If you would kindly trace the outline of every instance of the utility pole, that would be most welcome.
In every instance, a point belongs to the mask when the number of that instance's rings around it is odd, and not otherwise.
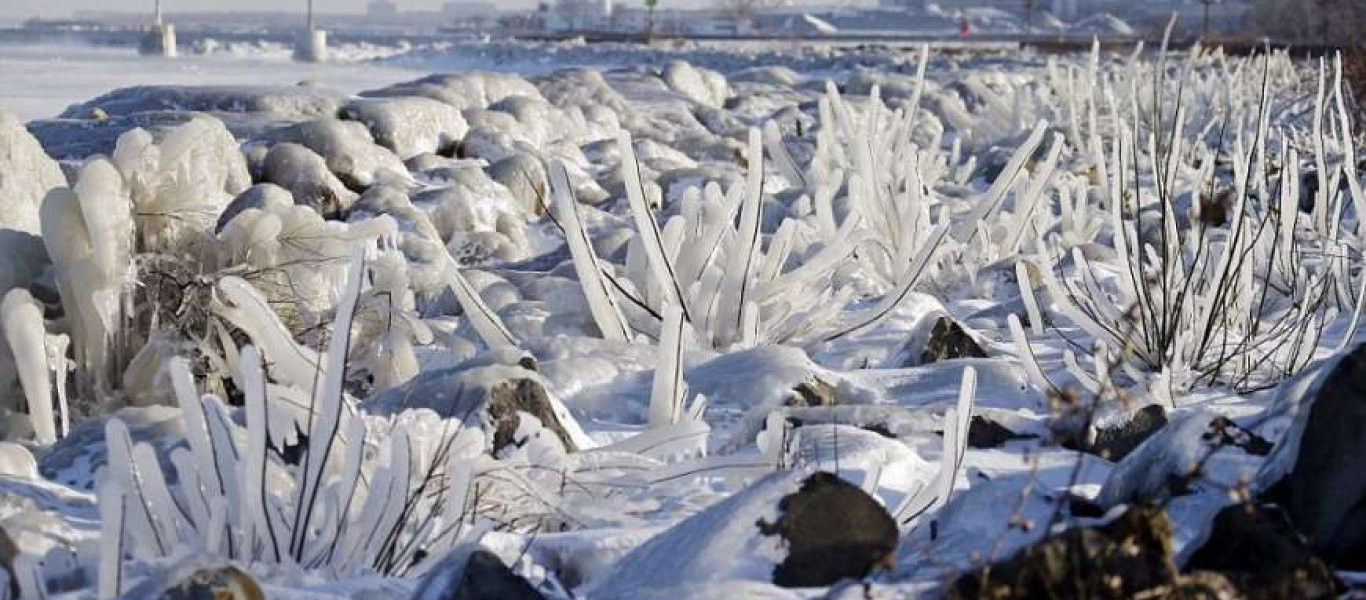
[[[1032,18],[1035,6],[1036,0],[1024,0],[1025,18],[1025,38],[1028,39],[1032,34]]]
[[[1219,0],[1200,0],[1203,5],[1203,14],[1202,39],[1207,40],[1209,39],[1211,27],[1211,5]]]
[[[324,62],[327,58],[327,32],[316,27],[314,8],[314,0],[306,0],[306,28],[296,41],[294,52],[295,61],[306,62]]]
[[[143,37],[139,46],[140,54],[151,56],[174,57],[177,53],[177,44],[174,26],[165,22],[163,14],[161,0],[154,0],[154,21],[152,27]]]
[[[654,37],[654,7],[660,3],[660,0],[645,0],[645,41],[647,45]]]

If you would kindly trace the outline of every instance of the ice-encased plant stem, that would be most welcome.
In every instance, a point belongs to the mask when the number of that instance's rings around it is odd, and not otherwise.
[[[28,291],[22,288],[16,288],[6,293],[0,305],[0,328],[13,355],[21,384],[28,407],[28,411],[34,434],[34,439],[38,444],[47,445],[57,441],[56,423],[53,406],[45,324],[41,307]],[[58,372],[58,377],[65,377],[63,369]]]
[[[361,291],[362,260],[357,252],[333,327],[334,335],[323,364],[306,426],[309,439],[299,466],[286,465],[269,447],[271,412],[279,409],[267,393],[267,377],[260,354],[250,345],[240,352],[237,377],[245,396],[246,430],[243,443],[224,404],[211,394],[197,400],[186,360],[173,360],[169,365],[177,399],[184,413],[189,448],[172,452],[179,483],[168,484],[149,444],[131,442],[126,427],[118,417],[109,419],[110,469],[99,503],[121,503],[125,515],[117,535],[106,527],[109,537],[127,539],[127,555],[133,558],[165,557],[189,550],[251,563],[261,561],[346,575],[365,568],[392,575],[405,573],[414,566],[416,548],[431,554],[443,552],[466,539],[451,519],[464,520],[465,513],[445,505],[447,493],[463,499],[471,482],[468,471],[450,467],[475,459],[484,445],[479,430],[447,424],[441,439],[415,443],[408,434],[409,422],[385,425],[388,443],[380,444],[363,415],[347,406],[340,384],[346,370],[350,313]],[[117,582],[121,561],[101,562],[101,580]],[[363,451],[366,446],[382,446],[378,455]],[[327,457],[340,446],[339,461]],[[110,506],[105,514],[116,515],[119,510]]]
[[[122,369],[122,360],[115,356],[112,342],[123,326],[122,300],[130,278],[130,238],[133,226],[130,205],[121,175],[106,159],[94,159],[81,168],[74,188],[54,190],[44,202],[41,212],[43,240],[56,270],[56,276],[72,337],[78,369],[79,393],[91,401],[109,393]]]
[[[571,254],[579,281],[587,300],[591,315],[604,339],[619,341],[632,341],[633,334],[603,273],[586,228],[579,217],[577,203],[572,192],[565,166],[557,160],[550,168],[550,189],[556,212],[564,225],[566,241]]]

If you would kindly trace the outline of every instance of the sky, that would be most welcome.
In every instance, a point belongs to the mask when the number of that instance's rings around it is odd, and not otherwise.
[[[11,19],[37,16],[50,17],[66,17],[79,10],[126,11],[151,11],[155,0],[0,0],[0,16]],[[266,10],[277,11],[297,5],[301,11],[307,0],[162,0],[164,9],[169,12],[184,11],[254,11]],[[370,0],[314,0],[318,12],[333,12],[362,13]],[[402,10],[434,10],[450,0],[394,0]],[[541,0],[482,0],[504,8],[532,8]],[[716,0],[660,0],[660,6],[680,7],[709,6]],[[798,4],[809,4],[816,0],[797,0]],[[827,0],[824,4],[839,4]],[[636,0],[618,0],[628,2]]]
[[[144,10],[150,11],[154,0],[0,0],[0,15],[11,17],[46,16],[53,17],[70,16],[74,10]],[[182,11],[272,10],[288,9],[290,4],[296,4],[302,9],[306,0],[163,0],[163,8],[169,12]],[[315,7],[321,12],[363,12],[369,0],[315,0]],[[396,0],[402,10],[435,10],[449,0]],[[534,6],[537,0],[488,0],[497,5],[522,8]],[[672,0],[677,3],[694,2],[699,0]]]

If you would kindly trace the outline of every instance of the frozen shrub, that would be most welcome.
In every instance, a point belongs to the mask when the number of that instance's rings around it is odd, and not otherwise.
[[[136,216],[137,248],[141,250],[161,250],[183,243],[201,242],[203,234],[212,230],[221,212],[235,196],[251,185],[244,158],[235,140],[219,120],[206,116],[197,116],[185,124],[151,130],[135,129],[121,135],[110,159],[122,176]]]

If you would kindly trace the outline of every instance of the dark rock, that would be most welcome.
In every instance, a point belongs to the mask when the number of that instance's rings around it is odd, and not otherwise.
[[[941,317],[935,323],[932,329],[919,358],[919,364],[926,364],[956,358],[987,358],[986,352],[967,330],[950,317]]]
[[[1200,571],[1179,577],[1173,586],[1170,593],[1160,596],[1165,600],[1243,600],[1244,596],[1231,581],[1221,574],[1207,571]]]
[[[1216,439],[1218,445],[1241,448],[1244,452],[1257,456],[1267,456],[1274,446],[1266,439],[1224,417],[1216,417],[1210,424],[1210,436]]]
[[[1282,511],[1271,506],[1261,507],[1249,504],[1226,507],[1214,519],[1208,539],[1191,557],[1186,566],[1189,570],[1218,572],[1231,581],[1248,599],[1299,598],[1331,598],[1336,596],[1336,582],[1330,568],[1312,554],[1293,529]]]
[[[1197,412],[1180,416],[1161,428],[1115,465],[1096,499],[1098,505],[1108,510],[1122,504],[1155,503],[1191,492],[1202,476],[1202,470],[1217,452],[1228,452],[1218,425],[1223,418],[1208,412]]]
[[[1066,447],[1094,454],[1108,460],[1117,461],[1122,459],[1135,449],[1145,440],[1166,425],[1168,421],[1165,409],[1158,404],[1150,404],[1137,411],[1127,422],[1114,427],[1097,429],[1093,440],[1073,446],[1062,444]]]
[[[1030,439],[1038,436],[1027,434],[1019,434],[994,421],[978,415],[973,415],[969,426],[968,445],[973,448],[996,448],[1011,440],[1020,439]]]
[[[793,393],[784,404],[791,407],[816,407],[833,406],[839,404],[839,399],[837,391],[833,385],[813,377],[799,384],[793,389]]]
[[[512,572],[496,554],[481,549],[472,553],[465,564],[458,585],[453,589],[439,591],[423,586],[415,596],[427,600],[539,600],[544,597],[523,578]]]
[[[1342,358],[1321,381],[1308,408],[1301,407],[1291,432],[1299,431],[1301,435],[1287,435],[1286,456],[1272,455],[1267,464],[1286,463],[1287,470],[1267,496],[1276,499],[1285,509],[1296,530],[1303,534],[1314,553],[1336,567],[1351,570],[1366,570],[1366,434],[1366,348],[1364,344]]]
[[[558,420],[550,404],[545,388],[539,383],[531,379],[514,379],[495,386],[488,393],[487,411],[496,423],[493,446],[495,453],[500,449],[515,442],[514,437],[520,419],[517,413],[524,412],[535,417],[548,426],[558,424]],[[554,428],[557,435],[567,450],[574,450],[575,446],[563,428]]]
[[[952,599],[983,598],[1021,598],[1057,600],[1148,597],[1159,598],[1179,579],[1172,557],[1170,525],[1161,509],[1141,505],[1132,507],[1110,523],[1102,526],[1074,528],[1040,541],[1005,560],[959,577],[950,587],[946,597]]]
[[[773,582],[784,587],[825,587],[847,578],[862,578],[894,557],[899,535],[896,523],[880,504],[861,489],[830,473],[818,472],[807,478],[797,492],[783,498],[779,503],[781,514],[775,523],[760,521],[756,524],[763,535],[779,535],[787,542],[787,558],[774,569]]]
[[[197,571],[181,581],[166,589],[158,596],[158,600],[266,600],[266,595],[253,576],[232,565],[217,569],[206,569]]]
[[[391,414],[411,408],[428,408],[447,418],[475,419],[492,441],[491,451],[495,454],[505,447],[517,443],[515,437],[523,413],[534,417],[557,437],[568,451],[576,451],[577,447],[564,422],[573,418],[566,412],[558,412],[547,391],[535,374],[520,364],[516,366],[506,365],[489,365],[466,369],[446,369],[420,375],[410,382],[382,393],[367,404],[367,409],[376,414]]]

